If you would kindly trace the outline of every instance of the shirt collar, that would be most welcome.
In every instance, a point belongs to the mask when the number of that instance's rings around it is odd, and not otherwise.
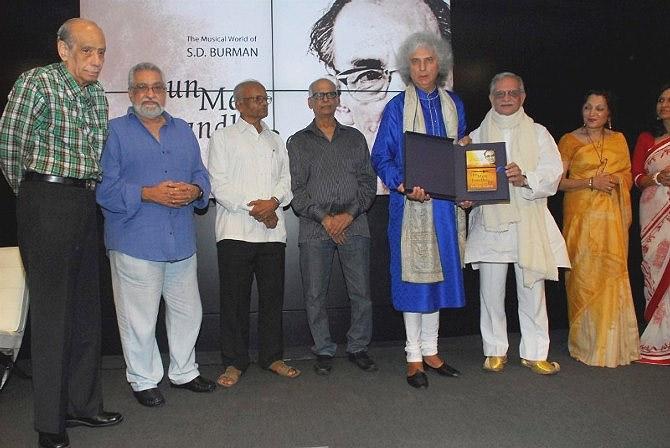
[[[417,88],[415,88],[417,93],[418,98],[421,100],[433,100],[437,98],[439,98],[439,94],[437,86],[433,91],[427,93],[421,89]]]
[[[314,118],[311,123],[303,130],[306,132],[310,132],[318,136],[321,136],[325,138],[325,136],[321,130],[317,126]],[[340,132],[348,130],[347,128],[336,120],[335,119],[336,125],[334,135]]]
[[[57,69],[63,78],[68,91],[75,97],[82,94],[88,94],[89,88],[95,86],[101,89],[101,87],[98,81],[96,81],[84,87],[80,86],[66,67],[63,61],[57,64]]]
[[[262,130],[259,134],[256,128],[245,120],[239,117],[235,125],[239,127],[241,132],[252,132],[256,135],[259,135],[266,131],[272,131],[262,119],[260,122]]]

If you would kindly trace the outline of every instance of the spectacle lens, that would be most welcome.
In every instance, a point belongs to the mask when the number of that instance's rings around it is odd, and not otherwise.
[[[324,100],[325,98],[332,99],[336,98],[336,97],[340,96],[340,92],[338,91],[331,91],[329,92],[317,92],[312,95],[312,98],[318,100]]]
[[[391,81],[392,75],[396,70],[390,70],[362,67],[348,70],[341,72],[337,75],[337,79],[345,85],[351,96],[360,101],[369,101],[382,99],[386,94]]]

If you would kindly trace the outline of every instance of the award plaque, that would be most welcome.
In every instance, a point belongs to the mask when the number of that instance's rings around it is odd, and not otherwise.
[[[481,144],[471,144],[466,146],[454,145],[452,139],[427,135],[408,131],[405,135],[405,173],[404,186],[408,190],[415,186],[420,186],[433,197],[460,202],[466,200],[482,203],[500,203],[509,201],[509,183],[505,174],[506,156],[505,143],[501,142]]]

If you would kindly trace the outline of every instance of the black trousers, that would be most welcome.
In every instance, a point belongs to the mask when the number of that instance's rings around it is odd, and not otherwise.
[[[224,368],[231,365],[242,371],[246,370],[250,362],[249,355],[249,320],[251,289],[254,276],[257,284],[259,300],[258,321],[259,347],[259,365],[264,368],[283,357],[283,339],[282,316],[284,289],[285,243],[253,243],[235,240],[222,240],[217,243],[217,247],[220,281],[221,307],[221,343]]]
[[[34,421],[35,429],[42,432],[58,433],[64,431],[66,414],[84,417],[94,416],[102,410],[102,397],[100,375],[101,321],[98,257],[98,234],[96,213],[95,192],[82,188],[42,182],[23,182],[20,187],[17,206],[18,241],[26,272],[30,300],[32,361],[35,415]]]

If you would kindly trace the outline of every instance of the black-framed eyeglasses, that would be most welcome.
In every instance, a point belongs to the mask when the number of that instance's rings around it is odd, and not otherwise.
[[[310,98],[321,101],[325,99],[333,99],[340,96],[341,93],[338,89],[337,91],[321,92],[317,92],[311,95]]]
[[[500,91],[494,91],[492,95],[494,98],[498,99],[502,99],[506,96],[508,95],[513,98],[519,98],[524,92],[523,90],[519,89],[512,89],[514,90]]]
[[[149,85],[141,83],[141,84],[132,85],[131,89],[137,92],[144,94],[148,93],[150,90],[155,94],[162,94],[166,92],[166,86],[163,84],[159,84]]]
[[[269,104],[273,101],[271,96],[256,96],[254,97],[246,97],[240,98],[236,101],[243,101],[250,100],[258,104],[266,103]]]
[[[353,98],[364,102],[378,100],[386,96],[393,74],[398,70],[392,69],[382,69],[366,67],[358,67],[340,72],[336,71],[336,78],[347,87],[347,90]]]

